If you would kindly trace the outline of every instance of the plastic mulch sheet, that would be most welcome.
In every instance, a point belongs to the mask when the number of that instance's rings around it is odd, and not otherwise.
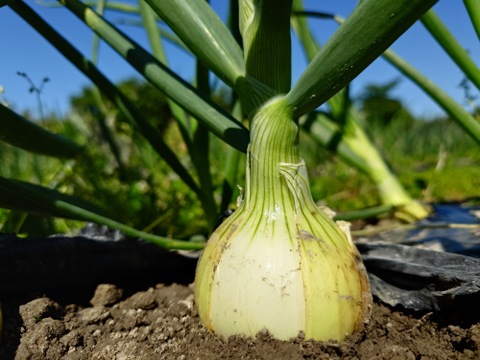
[[[427,311],[435,311],[450,307],[460,300],[480,299],[480,229],[476,227],[480,222],[476,216],[477,210],[473,208],[466,208],[459,205],[438,205],[431,217],[418,223],[418,227],[413,230],[401,229],[385,232],[373,238],[357,243],[369,275],[373,294],[383,302],[393,306],[399,305],[407,309]]]
[[[368,272],[374,296],[386,304],[422,311],[436,311],[446,309],[466,299],[480,304],[480,222],[475,215],[478,210],[457,205],[436,205],[434,215],[413,226],[383,232],[373,237],[357,239],[357,244]],[[0,297],[31,291],[43,292],[50,288],[73,286],[93,286],[101,282],[118,281],[135,282],[148,277],[152,281],[179,281],[180,273],[185,284],[193,280],[198,251],[186,256],[181,252],[167,252],[153,245],[134,239],[125,238],[121,233],[109,231],[101,226],[89,225],[77,236],[58,235],[42,239],[22,239],[10,234],[0,234]]]

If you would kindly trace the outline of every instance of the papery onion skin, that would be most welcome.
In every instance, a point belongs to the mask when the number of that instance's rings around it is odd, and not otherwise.
[[[339,341],[356,331],[362,329],[369,316],[371,305],[371,296],[367,276],[360,257],[349,236],[322,211],[318,209],[311,197],[305,166],[298,155],[297,139],[298,131],[292,119],[292,114],[281,98],[277,98],[263,107],[255,116],[252,129],[252,141],[249,153],[245,199],[239,208],[211,236],[198,264],[195,282],[195,299],[200,318],[207,328],[222,337],[239,334],[252,337],[266,328],[274,338],[285,340],[298,336],[302,332],[305,338],[325,341],[334,340]]]

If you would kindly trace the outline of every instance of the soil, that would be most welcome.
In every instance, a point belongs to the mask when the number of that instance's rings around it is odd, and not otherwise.
[[[329,344],[296,338],[289,341],[278,341],[271,338],[268,333],[259,333],[255,339],[247,339],[237,336],[224,340],[217,338],[202,326],[195,310],[192,285],[174,284],[160,284],[145,288],[141,291],[120,288],[111,284],[100,284],[82,299],[76,296],[74,301],[64,294],[55,294],[27,299],[3,302],[4,326],[0,359],[39,359],[96,360],[163,359],[167,360],[224,359],[387,359],[480,359],[480,314],[462,306],[438,313],[409,313],[400,309],[393,309],[377,302],[374,304],[372,318],[364,332],[348,339],[344,342]]]

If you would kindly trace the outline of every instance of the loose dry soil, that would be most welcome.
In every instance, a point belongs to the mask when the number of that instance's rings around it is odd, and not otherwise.
[[[75,303],[52,295],[26,300],[21,303],[13,301],[4,303],[4,327],[0,359],[32,360],[41,359],[95,360],[162,359],[168,360],[221,359],[380,359],[480,359],[480,314],[463,311],[465,307],[459,306],[443,313],[408,313],[376,303],[373,308],[373,316],[365,332],[338,344],[329,344],[303,340],[299,338],[288,341],[278,341],[271,338],[268,333],[259,333],[255,339],[232,337],[227,340],[218,339],[201,325],[194,306],[192,286],[175,284],[147,287],[142,291],[129,293],[113,285],[102,284],[89,294],[85,303]]]

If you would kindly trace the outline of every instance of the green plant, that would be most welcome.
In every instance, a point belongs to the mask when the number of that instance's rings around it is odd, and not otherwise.
[[[457,123],[475,142],[480,143],[480,126],[475,115],[476,107],[473,114],[452,98],[431,79],[424,75],[391,49],[387,49],[381,56],[394,66],[406,77],[413,81],[441,107],[451,119]],[[466,91],[465,100],[472,101],[469,91],[469,83],[473,84],[477,90],[480,89],[480,70],[467,51],[461,45],[445,25],[432,8],[422,16],[421,21],[437,43],[441,46],[466,77],[461,82]],[[418,136],[410,132],[411,135],[406,134],[400,140],[395,134],[391,140],[383,139],[385,143],[391,143],[405,142],[409,145],[404,150],[411,154],[413,149],[418,149],[420,144],[417,140]],[[477,35],[480,28],[480,19],[478,7],[474,1],[466,0],[464,4]],[[342,25],[344,19],[336,15],[304,11],[299,0],[296,13],[300,20],[304,15],[333,19]],[[326,136],[328,130],[312,132],[315,137],[319,142],[326,143],[335,136]],[[437,169],[434,176],[428,176],[430,183],[446,184],[450,182],[447,177],[443,178],[438,176],[439,169]],[[345,160],[361,170],[361,164],[355,160],[359,153],[347,154]],[[407,220],[416,218],[411,210],[403,211],[401,207],[397,210],[397,214]],[[385,137],[374,128],[370,126],[368,131],[375,134],[374,139]],[[434,199],[444,199],[444,190],[441,185],[442,190],[434,195]],[[463,186],[465,196],[473,196],[469,186]],[[474,177],[462,176],[462,182],[475,182]],[[337,153],[343,157],[341,147],[346,145],[338,142]],[[430,186],[425,194],[425,199],[431,199],[432,194]],[[444,151],[445,144],[440,144],[437,148],[437,153]],[[458,192],[456,197],[451,195],[446,198],[458,199],[462,197]],[[307,44],[312,47],[313,39],[310,34]],[[398,131],[406,132],[396,124],[394,128]],[[327,128],[338,130],[338,126],[329,125]],[[394,156],[398,157],[402,152],[396,151]],[[445,139],[450,139],[452,134],[448,133]],[[393,161],[394,167],[401,165]],[[401,187],[397,179],[391,178]],[[410,195],[404,192],[407,200]],[[303,37],[305,37],[305,30],[303,30]],[[341,139],[346,139],[344,134]],[[439,159],[439,163],[443,162]]]
[[[349,94],[349,88],[346,87],[337,94],[328,100],[329,111],[312,113],[302,122],[302,129],[306,130],[308,134],[320,144],[333,151],[347,163],[367,175],[377,188],[383,206],[381,209],[389,211],[393,210],[395,217],[408,222],[412,222],[426,217],[430,212],[429,208],[412,199],[384,160],[382,156],[363,129],[361,116],[352,104]],[[302,0],[295,0],[293,4],[293,11],[296,16],[292,18],[294,28],[302,42],[307,56],[310,62],[321,48],[308,28],[306,19],[302,16],[308,14],[304,9]]]
[[[304,331],[305,337],[322,340],[341,339],[362,327],[368,316],[371,299],[365,272],[358,253],[349,236],[346,224],[335,222],[313,202],[304,163],[298,155],[299,118],[315,109],[342,89],[434,4],[434,0],[403,0],[399,1],[367,0],[360,2],[348,19],[314,57],[298,81],[291,87],[290,15],[292,2],[287,0],[239,1],[238,21],[244,51],[207,2],[192,0],[149,0],[138,4],[151,43],[152,53],[146,51],[91,9],[76,0],[61,0],[63,4],[89,26],[150,82],[169,98],[169,106],[190,155],[191,169],[183,163],[157,130],[137,109],[128,98],[63,38],[20,0],[14,0],[9,5],[95,83],[99,90],[121,110],[131,124],[149,143],[195,194],[202,205],[211,232],[218,213],[209,161],[210,132],[235,149],[247,153],[246,184],[244,198],[238,210],[214,231],[206,246],[197,270],[195,295],[201,319],[208,328],[223,336],[238,333],[251,336],[265,327],[276,337],[285,339]],[[36,205],[38,211],[96,221],[157,243],[167,248],[202,248],[203,244],[169,239],[133,229],[63,194],[5,178],[0,185],[1,194],[22,194],[25,208]],[[155,21],[156,14],[165,21],[198,60],[195,87],[182,80],[167,67]],[[242,109],[234,116],[214,103],[209,96],[209,70],[234,90]],[[84,151],[73,156],[77,162],[88,156]],[[221,203],[227,203],[232,192],[224,191]],[[242,122],[244,115],[249,121],[250,133]],[[234,176],[228,173],[225,178],[230,184]]]
[[[423,74],[399,55],[390,49],[388,49],[381,55],[384,59],[398,69],[404,76],[408,78],[416,84],[428,95],[473,139],[480,144],[480,125],[476,118],[450,96],[431,79]],[[421,22],[430,33],[434,39],[445,51],[463,73],[466,79],[472,83],[478,89],[480,89],[480,69],[471,58],[467,50],[464,49],[438,16],[432,8],[421,17]],[[478,6],[473,0],[465,0],[464,5],[470,17],[473,26],[477,32],[480,27],[480,20]],[[337,23],[341,24],[345,21],[342,17],[330,14],[308,13],[308,14],[325,18],[334,19]]]

